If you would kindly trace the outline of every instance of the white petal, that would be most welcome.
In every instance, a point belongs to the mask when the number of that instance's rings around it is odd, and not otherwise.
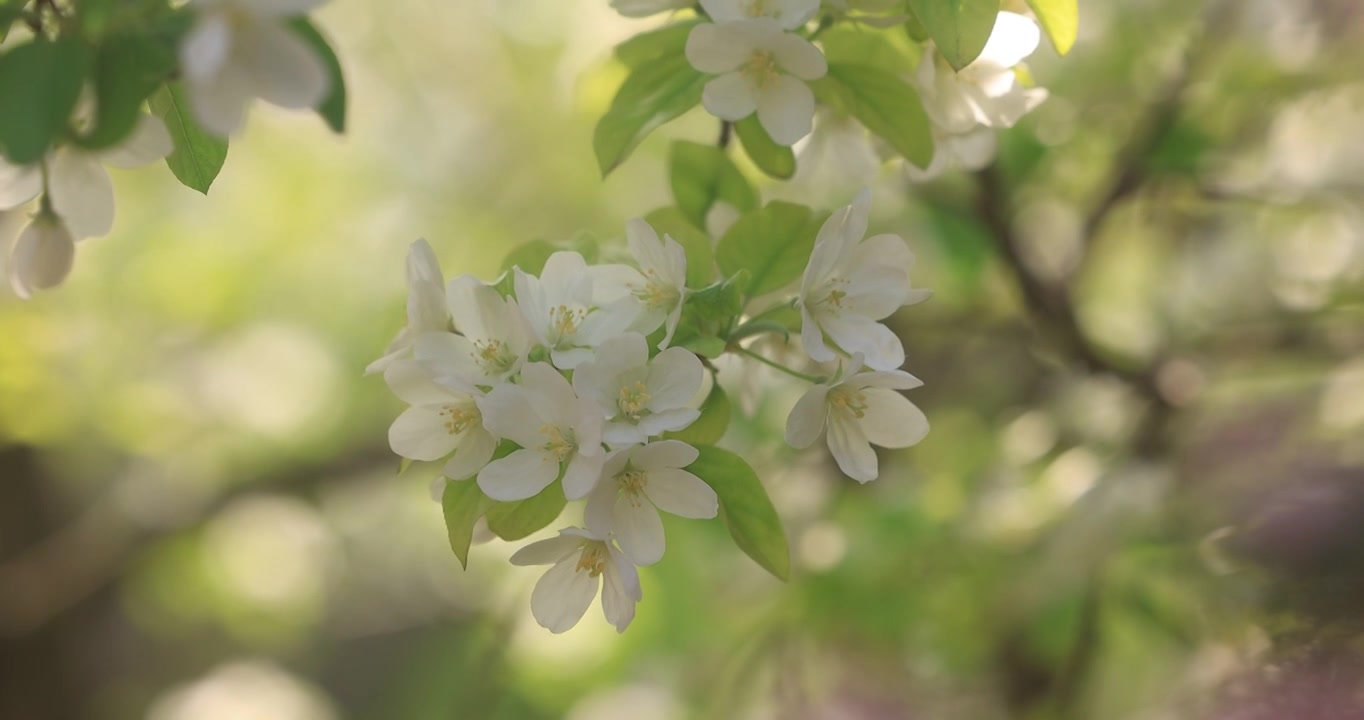
[[[429,332],[418,336],[413,344],[413,358],[425,368],[436,382],[467,390],[468,385],[489,384],[482,367],[475,359],[477,349],[468,338],[447,332]]]
[[[190,31],[184,38],[179,49],[180,62],[187,80],[194,81],[207,79],[217,75],[227,61],[232,42],[232,28],[225,13],[211,11],[201,12]]]
[[[647,404],[648,409],[655,412],[676,408],[685,407],[699,391],[704,380],[704,368],[696,355],[683,348],[670,348],[657,355],[649,365],[647,378],[645,382],[650,398]]]
[[[537,411],[533,400],[522,386],[503,385],[494,388],[486,395],[476,400],[483,417],[483,425],[496,436],[511,439],[523,447],[531,447],[541,445],[544,439],[539,433],[539,429],[545,422]]]
[[[443,276],[439,263],[429,243],[424,239],[417,239],[410,247],[406,262],[406,278],[409,290],[407,304],[408,326],[418,331],[448,330],[448,317]]]
[[[619,573],[622,589],[625,596],[637,602],[643,598],[637,568],[626,559],[618,548],[609,544],[607,546],[615,568]]]
[[[949,149],[964,169],[972,171],[981,169],[990,163],[996,154],[997,146],[997,135],[991,128],[980,128],[966,134],[953,136],[949,141]]]
[[[584,522],[591,531],[602,536],[608,535],[613,529],[614,520],[613,515],[615,499],[618,495],[619,484],[615,479],[613,475],[603,472],[603,478],[587,497],[583,516]]]
[[[831,416],[827,436],[827,443],[840,469],[851,478],[863,483],[876,479],[878,472],[878,461],[874,451],[857,423],[837,418]]]
[[[215,74],[201,79],[187,78],[186,83],[190,104],[196,119],[209,131],[223,137],[236,133],[243,125],[247,108],[253,96],[253,83],[244,68],[231,64],[226,64]]]
[[[114,167],[131,168],[143,166],[164,158],[173,151],[173,143],[162,119],[141,112],[136,126],[128,138],[115,148],[101,155],[101,160]]]
[[[640,419],[637,427],[643,432],[645,437],[659,435],[665,432],[678,431],[688,427],[700,417],[700,411],[693,408],[675,408],[651,414]],[[635,442],[643,442],[642,439]]]
[[[445,417],[441,415],[439,407],[421,406],[410,408],[398,416],[389,428],[389,442],[393,451],[403,457],[421,461],[431,461],[439,459],[453,451],[460,443],[462,436],[449,433],[444,425]]]
[[[826,399],[829,387],[824,385],[815,385],[808,390],[797,402],[788,415],[785,431],[785,439],[788,445],[797,448],[808,448],[816,442],[824,429],[828,412]]]
[[[607,340],[625,333],[635,322],[642,308],[639,302],[633,297],[626,297],[600,307],[588,314],[576,333],[576,340],[579,344],[590,347],[598,347]]]
[[[787,73],[803,80],[815,80],[827,74],[828,66],[825,58],[818,48],[805,39],[793,34],[784,33],[772,40],[769,46],[779,67]]]
[[[528,274],[517,267],[513,269],[515,294],[522,314],[537,340],[542,344],[549,345],[550,340],[547,334],[550,322],[548,300],[545,296],[543,285],[537,277]]]
[[[612,562],[608,563],[603,573],[602,606],[604,616],[619,632],[623,632],[633,620],[640,593],[637,571],[621,553],[612,548]]]
[[[705,13],[717,23],[730,23],[747,19],[751,16],[744,10],[751,0],[701,0],[701,6]]]
[[[453,392],[433,382],[429,371],[418,362],[410,360],[399,360],[390,364],[384,373],[385,382],[396,396],[411,405],[425,405],[436,404],[467,399],[467,396]]]
[[[692,473],[677,469],[666,468],[648,471],[648,481],[644,492],[658,509],[681,517],[700,519],[714,518],[718,512],[718,497],[711,487]]]
[[[560,372],[547,363],[538,362],[528,364],[522,368],[521,381],[526,393],[534,404],[538,415],[553,424],[565,428],[574,426],[579,417],[580,406],[577,397],[569,383]]]
[[[777,0],[775,7],[775,17],[781,27],[787,30],[795,30],[809,21],[819,10],[820,0]]]
[[[531,596],[532,613],[539,624],[554,633],[562,633],[576,625],[597,594],[599,580],[588,572],[576,570],[576,556],[571,556],[556,564],[537,582]]]
[[[644,285],[644,279],[639,270],[624,264],[611,263],[589,266],[588,271],[592,281],[592,304],[600,306],[610,304],[633,294],[633,288]]]
[[[565,471],[563,482],[565,496],[570,500],[576,500],[587,496],[598,483],[602,473],[602,469],[605,456],[600,453],[590,456],[578,453],[569,463]]]
[[[521,500],[535,496],[555,481],[559,471],[558,464],[551,462],[538,451],[530,449],[520,449],[503,458],[492,461],[477,474],[477,482],[485,494],[492,499],[506,502]]]
[[[510,557],[510,563],[517,566],[540,565],[554,564],[580,549],[583,544],[583,537],[571,534],[562,534],[555,537],[531,543],[521,548]]]
[[[1035,51],[1040,43],[1040,29],[1033,20],[1017,13],[1003,11],[998,14],[995,24],[985,46],[980,54],[967,69],[983,66],[1005,69],[1012,68]]]
[[[624,554],[634,565],[651,565],[661,559],[665,550],[665,542],[664,531],[658,511],[651,503],[630,495],[621,494],[615,500],[613,512],[613,531]]]
[[[758,108],[758,99],[754,88],[743,76],[736,72],[730,72],[711,80],[704,86],[702,100],[704,106],[712,115],[730,121],[738,121],[752,114]]]
[[[565,350],[561,349],[555,349],[551,351],[551,361],[555,367],[565,370],[572,370],[593,359],[595,353],[589,348],[574,348]]]
[[[644,423],[636,424],[627,420],[610,422],[604,426],[603,431],[602,441],[615,448],[619,448],[643,443],[647,441],[651,433]]]
[[[915,445],[925,437],[929,429],[929,423],[924,413],[907,398],[894,390],[883,388],[868,388],[862,391],[867,403],[865,413],[861,420],[861,428],[870,443],[887,448],[902,448]]]
[[[239,33],[243,49],[233,57],[249,63],[249,71],[255,83],[256,94],[264,100],[284,108],[297,109],[314,108],[324,100],[330,88],[330,79],[326,67],[316,53],[304,40],[281,24],[265,21],[252,24],[250,29]]]
[[[74,240],[69,231],[60,223],[40,216],[21,232],[12,251],[10,261],[10,285],[20,298],[27,299],[36,291],[52,288],[64,281],[73,266],[75,250]]]
[[[34,199],[40,194],[42,189],[41,166],[37,164],[19,166],[10,164],[0,158],[0,210],[9,210]]]
[[[813,93],[804,82],[788,75],[778,75],[765,85],[759,93],[757,100],[757,110],[760,123],[777,144],[789,146],[809,134],[813,123],[815,100]]]
[[[638,469],[650,471],[666,468],[682,468],[691,465],[699,456],[699,451],[694,447],[684,442],[676,440],[663,440],[636,448],[630,454],[629,463]]]
[[[660,350],[667,349],[669,346],[680,322],[680,318],[684,305],[684,301],[680,297],[678,302],[673,308],[669,314],[665,322],[665,334],[658,346]]]
[[[688,37],[685,49],[686,56],[690,64],[700,72],[718,74],[734,71],[752,55],[754,47],[751,41],[735,30],[734,26],[703,23],[693,28]]]
[[[902,343],[898,337],[886,326],[859,315],[847,314],[839,316],[827,315],[821,317],[821,323],[824,329],[838,346],[850,354],[860,352],[866,355],[866,365],[877,370],[894,370],[904,364],[905,357]]]
[[[447,462],[443,470],[443,476],[456,480],[464,480],[475,477],[481,469],[490,462],[499,441],[482,428],[473,428],[467,432],[452,458]]]
[[[106,236],[112,228],[115,214],[114,191],[110,177],[95,155],[72,149],[64,149],[53,154],[49,169],[49,195],[54,209],[64,220],[76,239]]]
[[[898,389],[910,389],[923,386],[923,382],[911,374],[901,370],[893,370],[861,373],[849,378],[846,383],[855,387],[876,387]]]
[[[564,304],[590,306],[593,300],[591,272],[582,256],[577,252],[559,251],[552,254],[546,261],[540,277],[547,301],[552,305]]]
[[[837,357],[824,341],[822,329],[813,316],[806,307],[801,307],[802,322],[801,335],[802,344],[807,355],[812,359],[818,362],[828,362],[833,360]]]

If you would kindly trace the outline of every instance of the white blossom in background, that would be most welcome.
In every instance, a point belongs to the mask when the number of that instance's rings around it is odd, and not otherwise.
[[[915,79],[923,105],[932,122],[951,136],[969,132],[980,125],[998,129],[1008,128],[1046,99],[1048,92],[1042,88],[1026,88],[1019,80],[1014,68],[1035,51],[1040,41],[1040,30],[1036,22],[1025,16],[1007,11],[999,13],[991,35],[980,55],[962,70],[954,71],[931,47],[927,47],[917,69]]]
[[[411,406],[396,419],[389,429],[389,441],[394,452],[402,457],[420,461],[435,461],[454,453],[444,467],[443,476],[458,480],[473,477],[490,461],[499,440],[485,428],[481,411],[473,395],[448,388],[434,382],[428,370],[414,360],[400,360],[391,364],[384,373],[385,380],[394,394]]]
[[[623,16],[634,18],[642,18],[669,11],[673,11],[694,6],[694,0],[611,0],[610,6]]]
[[[570,500],[585,497],[597,482],[605,457],[601,444],[603,418],[601,409],[590,399],[578,397],[562,374],[546,363],[528,363],[522,370],[520,384],[498,386],[478,400],[486,427],[498,436],[511,439],[522,447],[505,457],[492,461],[478,473],[478,484],[485,494],[494,500],[513,501],[532,497],[553,483],[563,470],[563,491]]]
[[[515,300],[503,297],[496,289],[469,275],[461,275],[451,280],[445,290],[449,314],[460,334],[445,332],[425,333],[415,340],[414,357],[432,371],[437,381],[457,387],[468,385],[483,387],[503,384],[519,371],[526,359],[532,343],[529,330]]]
[[[108,150],[92,151],[68,144],[51,151],[40,163],[24,166],[10,165],[0,158],[0,210],[12,209],[37,198],[43,192],[42,165],[46,165],[48,177],[47,195],[53,210],[61,216],[75,239],[105,236],[112,230],[115,214],[114,185],[104,165],[122,168],[140,167],[164,158],[172,151],[171,139],[162,121],[143,112],[128,139]]]
[[[714,490],[697,476],[683,469],[695,462],[700,453],[691,445],[675,440],[666,440],[617,451],[608,458],[597,486],[588,497],[584,518],[589,529],[602,536],[612,533],[627,558],[636,565],[650,565],[661,559],[665,550],[665,537],[659,510],[685,518],[706,519],[715,517],[718,512],[718,499]]]
[[[841,470],[850,477],[863,483],[876,479],[879,473],[877,456],[871,445],[892,448],[904,448],[918,443],[929,431],[928,420],[921,410],[898,391],[922,386],[921,381],[904,371],[863,371],[863,357],[858,353],[843,369],[841,379],[829,384],[814,385],[800,398],[788,416],[785,433],[786,442],[795,448],[809,448],[824,434],[829,448]]]
[[[61,284],[69,274],[74,264],[75,241],[71,232],[59,217],[50,213],[39,213],[19,235],[11,252],[9,267],[9,282],[15,293],[22,299],[28,299],[37,291],[53,288]]]
[[[601,587],[601,603],[605,618],[622,633],[634,618],[636,604],[643,598],[637,569],[605,535],[573,527],[561,530],[559,536],[529,544],[511,556],[510,562],[515,565],[553,565],[536,584],[531,597],[532,614],[540,625],[554,633],[562,633],[574,627],[583,616]]]
[[[779,21],[766,17],[728,22],[699,24],[690,32],[685,51],[688,62],[699,71],[720,75],[704,86],[702,102],[711,114],[728,121],[738,121],[756,112],[760,123],[775,142],[790,146],[810,132],[815,108],[814,94],[804,81],[819,79],[827,73],[827,62],[819,49],[802,37],[785,31]]]
[[[522,312],[536,339],[550,351],[553,364],[561,369],[572,369],[594,357],[593,349],[608,339],[620,335],[637,320],[641,308],[632,296],[605,299],[597,286],[604,283],[596,280],[610,270],[611,266],[594,266],[591,270],[581,255],[575,252],[560,251],[551,255],[538,278],[515,268],[515,292]]]
[[[390,344],[383,356],[369,365],[366,370],[366,374],[382,372],[393,362],[409,355],[418,337],[430,332],[441,332],[449,330],[451,320],[447,306],[443,274],[433,251],[425,239],[418,239],[410,247],[406,262],[406,278],[408,287],[407,310],[407,323]]]
[[[696,355],[680,347],[664,350],[651,360],[645,338],[637,333],[628,333],[601,344],[594,360],[579,366],[574,373],[573,386],[579,396],[593,400],[607,420],[602,433],[603,440],[610,445],[618,446],[644,442],[650,437],[684,428],[696,420],[700,412],[687,405],[699,391],[704,380],[704,368]]]
[[[636,218],[627,222],[627,244],[639,270],[623,265],[595,266],[597,282],[605,288],[616,287],[616,295],[631,295],[639,305],[639,315],[630,328],[646,335],[661,327],[665,327],[665,334],[659,344],[659,348],[667,348],[679,322],[685,298],[687,267],[685,249],[668,235],[662,237],[644,220]]]
[[[901,307],[928,298],[927,291],[911,289],[909,275],[915,258],[902,238],[884,233],[864,240],[871,201],[870,192],[864,189],[852,204],[835,212],[821,228],[804,275],[797,304],[802,316],[801,339],[806,352],[815,361],[828,362],[838,357],[825,338],[846,354],[862,353],[870,367],[879,370],[897,369],[904,361],[903,344],[891,330],[879,322]]]
[[[934,157],[927,168],[920,168],[909,162],[905,163],[907,177],[914,182],[925,182],[936,178],[953,169],[973,171],[986,167],[994,158],[997,147],[996,132],[990,128],[981,126],[960,134],[949,134],[934,122],[932,129],[934,144]]]
[[[325,0],[191,0],[197,14],[195,23],[179,47],[182,76],[194,115],[205,128],[224,137],[241,129],[248,104],[256,98],[287,109],[309,109],[322,103],[330,89],[328,70],[316,52],[287,25],[289,18],[305,14],[322,4]]]
[[[818,12],[820,5],[819,0],[701,0],[701,6],[715,23],[725,23],[762,18],[774,20],[783,30],[794,30],[806,24]]]

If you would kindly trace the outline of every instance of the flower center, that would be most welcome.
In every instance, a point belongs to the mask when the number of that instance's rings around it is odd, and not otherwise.
[[[868,406],[865,394],[860,391],[845,387],[838,387],[831,390],[828,395],[828,402],[832,409],[846,415],[851,415],[859,419],[864,418]]]
[[[496,374],[504,372],[510,368],[515,359],[510,351],[502,341],[495,339],[482,339],[474,342],[476,350],[473,354],[473,360],[489,374]]]
[[[550,309],[551,327],[558,339],[575,334],[581,325],[587,313],[586,307],[570,307],[566,305],[560,305]]]
[[[833,277],[823,287],[828,291],[821,295],[817,295],[814,304],[825,308],[835,313],[845,309],[844,303],[849,294],[847,290],[849,279],[841,277]]]
[[[652,268],[644,271],[647,279],[643,286],[635,286],[631,289],[635,297],[652,310],[667,309],[675,305],[680,296],[678,290],[670,285],[661,281],[656,270]]]
[[[481,414],[475,405],[471,403],[459,405],[445,405],[439,411],[445,430],[451,435],[457,435],[464,432],[469,428],[481,422]]]
[[[743,13],[747,16],[751,18],[763,17],[769,14],[769,6],[772,0],[747,0],[743,5]]]
[[[618,494],[626,498],[633,506],[638,507],[643,503],[644,489],[648,483],[648,476],[645,471],[632,469],[618,474],[614,477],[618,485]]]
[[[757,50],[751,56],[740,68],[740,72],[755,89],[762,89],[778,77],[777,63],[773,53],[767,50]]]
[[[546,438],[546,442],[539,447],[544,454],[544,460],[561,463],[569,459],[576,450],[576,442],[571,428],[566,435],[561,428],[555,425],[546,424],[539,427],[539,433]]]
[[[643,381],[637,381],[631,385],[623,385],[620,389],[617,404],[620,412],[634,420],[638,420],[640,416],[645,410],[647,404],[651,397]]]
[[[593,577],[599,577],[604,570],[608,557],[608,552],[604,543],[599,541],[592,541],[585,545],[580,555],[576,568],[577,572],[586,571]]]

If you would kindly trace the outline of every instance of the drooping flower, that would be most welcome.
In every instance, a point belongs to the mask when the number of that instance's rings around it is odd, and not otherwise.
[[[827,62],[819,49],[802,37],[786,32],[777,20],[760,17],[729,22],[700,24],[691,31],[685,50],[689,63],[699,71],[720,75],[704,86],[702,101],[710,113],[724,120],[737,121],[757,112],[760,123],[775,142],[790,146],[810,132],[815,108],[814,94],[804,81],[818,79],[827,73]]]
[[[510,562],[517,566],[540,565],[553,565],[536,584],[531,597],[532,614],[540,625],[554,633],[562,633],[574,627],[585,613],[601,586],[602,606],[605,618],[622,633],[634,618],[636,604],[643,598],[637,569],[607,537],[584,529],[571,527],[561,530],[559,536],[529,544],[511,556]]]
[[[515,289],[521,310],[537,340],[550,350],[552,364],[563,369],[572,369],[593,358],[593,349],[608,339],[619,335],[635,322],[641,309],[633,297],[605,297],[596,286],[605,266],[588,267],[581,255],[575,252],[560,251],[551,255],[538,278],[515,268]]]
[[[785,434],[787,443],[796,448],[808,448],[816,442],[822,433],[827,436],[827,444],[839,467],[845,474],[862,483],[876,479],[879,473],[877,456],[871,445],[892,448],[904,448],[918,443],[929,431],[928,420],[919,408],[897,391],[922,386],[921,381],[904,371],[863,371],[861,354],[856,354],[843,369],[841,381],[813,386],[798,401],[788,416]]]
[[[418,239],[410,247],[406,262],[406,276],[408,288],[407,308],[407,323],[387,348],[384,355],[366,368],[366,374],[381,372],[395,361],[408,356],[418,338],[426,333],[448,331],[451,322],[447,305],[442,271],[431,247],[425,239]]]
[[[682,469],[696,461],[700,453],[691,445],[675,440],[666,440],[633,447],[613,453],[604,466],[601,480],[589,496],[585,513],[585,521],[590,529],[604,536],[608,532],[613,533],[625,555],[636,565],[649,565],[660,560],[666,548],[660,510],[685,518],[704,519],[715,517],[718,511],[718,497],[712,488],[694,474]]]
[[[14,292],[22,299],[28,299],[37,291],[51,288],[61,284],[69,274],[73,266],[75,250],[75,239],[60,217],[44,211],[36,216],[30,224],[20,233],[11,252],[9,272],[9,281]]]
[[[192,0],[197,12],[196,22],[182,42],[179,49],[183,80],[187,88],[191,107],[198,121],[213,132],[226,137],[242,127],[248,104],[254,97],[287,109],[312,109],[324,100],[330,88],[329,74],[321,58],[305,41],[288,27],[287,19],[306,13],[326,0]]]
[[[601,445],[602,412],[592,400],[578,397],[562,374],[546,363],[528,363],[522,368],[520,384],[500,385],[478,400],[486,427],[498,436],[511,439],[522,447],[505,457],[492,461],[478,474],[478,483],[487,496],[496,500],[513,501],[532,497],[553,483],[562,471],[564,493],[570,500],[586,496],[597,482],[605,458]]]
[[[699,411],[686,405],[700,390],[704,377],[704,368],[694,354],[682,348],[669,348],[650,360],[646,338],[637,333],[628,333],[602,343],[594,360],[579,366],[574,372],[573,385],[579,396],[593,400],[607,420],[603,433],[604,441],[614,446],[645,442],[650,437],[684,428],[697,419]]]
[[[620,14],[625,17],[638,18],[646,17],[668,11],[686,8],[694,5],[694,0],[611,0],[610,5]]]
[[[806,352],[812,359],[822,362],[833,361],[837,356],[825,341],[825,335],[838,348],[848,354],[863,353],[869,366],[878,370],[897,369],[904,361],[903,345],[891,330],[879,322],[904,305],[927,299],[927,291],[911,289],[908,275],[915,258],[902,238],[884,233],[864,240],[871,200],[869,191],[864,190],[850,205],[835,212],[821,228],[804,275],[797,304],[802,316],[801,338]]]
[[[395,394],[411,406],[394,421],[389,430],[389,441],[394,452],[403,457],[420,461],[435,461],[454,453],[444,467],[444,477],[459,480],[473,477],[489,462],[499,441],[485,426],[481,411],[474,396],[435,383],[427,369],[414,360],[400,360],[391,364],[384,373],[385,380]]]
[[[1046,99],[1046,89],[1024,87],[1014,71],[1015,67],[1035,51],[1040,41],[1040,30],[1034,21],[1022,15],[1006,11],[999,13],[991,35],[980,55],[960,71],[955,71],[930,47],[926,49],[917,69],[915,78],[925,110],[933,123],[950,135],[960,135],[969,132],[979,125],[1000,129],[1012,127],[1019,119]]]
[[[783,30],[793,30],[805,24],[818,12],[820,4],[819,0],[701,0],[701,6],[715,23],[726,23],[761,18],[774,19]]]
[[[144,112],[128,138],[117,146],[104,151],[89,151],[73,145],[65,145],[52,150],[42,162],[24,166],[10,165],[0,158],[0,210],[11,209],[37,198],[43,189],[42,172],[45,164],[48,178],[47,196],[52,208],[63,220],[75,239],[106,236],[112,228],[115,215],[114,188],[105,165],[123,168],[139,167],[162,159],[172,151],[171,139],[162,121]]]
[[[446,289],[447,307],[459,334],[444,332],[427,333],[415,339],[414,356],[434,372],[437,381],[455,385],[495,386],[503,383],[518,372],[525,361],[531,345],[530,334],[515,299],[503,297],[492,287],[469,275],[461,275],[451,280]]]

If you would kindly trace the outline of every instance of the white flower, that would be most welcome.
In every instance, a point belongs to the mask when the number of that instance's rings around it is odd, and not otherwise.
[[[820,4],[819,0],[701,0],[701,6],[716,23],[727,23],[758,18],[774,19],[782,29],[793,30],[807,23],[819,9]]]
[[[918,443],[929,431],[929,423],[921,410],[896,390],[914,388],[922,385],[921,381],[903,370],[862,372],[861,354],[854,356],[842,373],[842,380],[829,385],[816,385],[806,392],[795,405],[788,416],[785,435],[787,443],[796,448],[809,448],[827,430],[827,443],[839,467],[845,474],[862,483],[876,479],[879,471],[877,457],[871,445],[893,448],[904,448]]]
[[[412,349],[418,337],[427,333],[447,331],[450,325],[450,317],[448,312],[442,271],[431,247],[425,239],[418,239],[410,247],[406,262],[406,278],[408,287],[407,310],[407,323],[387,348],[384,355],[366,368],[366,374],[381,372],[393,362],[406,356]]]
[[[553,483],[562,471],[564,493],[570,500],[586,496],[597,482],[604,459],[601,443],[602,412],[592,400],[576,396],[572,388],[559,372],[546,363],[529,363],[522,369],[520,385],[499,385],[478,401],[486,427],[500,437],[509,438],[522,447],[505,457],[492,461],[478,474],[478,483],[486,495],[496,500],[513,501],[532,497]]]
[[[1000,12],[991,35],[978,58],[957,73],[927,47],[916,72],[916,81],[925,110],[933,122],[949,134],[963,134],[980,125],[996,128],[1008,128],[1047,98],[1047,90],[1039,88],[1024,88],[1012,69],[1033,52],[1040,42],[1040,31],[1036,23],[1027,17],[1011,12]]]
[[[494,386],[502,384],[518,372],[525,361],[531,345],[529,330],[514,299],[502,297],[496,289],[469,275],[461,275],[451,280],[446,291],[449,312],[460,334],[446,332],[426,333],[416,339],[413,356],[434,372],[437,381],[454,385]]]
[[[701,72],[720,74],[704,86],[702,102],[710,113],[725,120],[738,121],[756,112],[762,126],[776,143],[790,146],[810,132],[815,106],[814,94],[803,81],[820,78],[827,73],[827,63],[821,52],[804,38],[783,31],[777,20],[759,18],[717,24],[705,23],[696,26],[689,35],[685,53],[691,65]]]
[[[904,362],[904,347],[891,330],[879,322],[901,306],[926,299],[928,292],[911,289],[908,274],[914,262],[914,256],[900,236],[884,234],[864,239],[871,199],[869,191],[863,190],[851,205],[836,211],[821,228],[802,280],[801,291],[797,302],[802,318],[802,341],[808,356],[819,362],[833,361],[837,355],[825,344],[825,335],[844,353],[864,353],[868,366],[880,370],[896,369]]]
[[[566,528],[556,537],[532,543],[517,551],[509,560],[515,565],[553,565],[536,584],[531,597],[532,613],[539,624],[554,633],[562,633],[576,625],[596,596],[598,587],[602,586],[602,606],[605,618],[622,633],[634,618],[636,604],[643,598],[637,568],[604,536],[579,528]]]
[[[617,12],[626,17],[637,18],[646,17],[671,10],[676,10],[690,7],[694,4],[694,0],[611,0],[610,4]]]
[[[650,360],[646,339],[638,333],[628,333],[601,344],[594,360],[579,366],[574,372],[573,385],[579,396],[593,399],[608,421],[603,431],[603,441],[615,446],[645,442],[649,437],[684,428],[699,418],[699,411],[686,405],[699,391],[704,380],[704,368],[694,354],[682,348],[669,348]]]
[[[111,150],[89,151],[73,145],[66,145],[51,151],[41,163],[24,166],[11,165],[0,159],[0,210],[11,209],[35,199],[43,191],[42,164],[46,165],[48,180],[47,195],[54,211],[61,216],[76,239],[105,236],[112,228],[115,214],[114,191],[111,179],[103,165],[126,168],[143,166],[165,157],[172,151],[172,141],[161,120],[144,113],[127,139]]]
[[[62,283],[73,268],[75,249],[74,237],[60,218],[49,213],[40,213],[20,234],[11,252],[9,274],[9,281],[15,293],[22,299],[29,299],[35,291],[52,288]]]
[[[313,108],[323,101],[330,88],[329,76],[323,61],[311,47],[287,26],[287,18],[307,13],[325,0],[193,0],[198,19],[179,47],[182,75],[195,116],[210,131],[226,137],[242,127],[247,104],[255,97],[288,109]]]
[[[613,533],[626,556],[636,565],[649,565],[661,559],[665,549],[665,538],[659,510],[685,518],[706,519],[715,517],[718,511],[718,499],[714,490],[697,476],[682,469],[696,461],[700,453],[691,445],[675,440],[665,440],[614,452],[603,467],[603,477],[589,496],[584,518],[589,528],[600,534]]]
[[[579,253],[562,251],[551,254],[538,278],[515,268],[515,289],[521,310],[537,340],[550,350],[552,363],[558,368],[571,369],[593,357],[592,349],[611,337],[617,337],[635,322],[641,308],[633,297],[606,294],[605,276],[618,274],[618,267],[596,266],[589,268]]]
[[[391,424],[388,439],[394,452],[403,457],[420,461],[434,461],[454,453],[444,468],[444,476],[458,480],[472,477],[489,462],[498,443],[498,439],[485,428],[481,411],[472,395],[447,388],[433,382],[428,371],[414,360],[400,360],[390,365],[385,372],[385,380],[396,396],[412,405]]]
[[[934,138],[934,157],[927,168],[919,168],[910,162],[905,162],[906,174],[912,182],[927,182],[954,168],[974,171],[985,167],[994,159],[997,146],[996,130],[981,126],[961,134],[951,134],[935,123],[931,126]]]
[[[627,223],[627,244],[640,269],[635,279],[628,283],[629,290],[644,309],[634,327],[647,334],[661,326],[665,326],[665,334],[658,348],[668,348],[680,319],[686,292],[687,263],[685,251],[682,246],[666,234],[660,239],[656,231],[643,219],[634,219]]]

